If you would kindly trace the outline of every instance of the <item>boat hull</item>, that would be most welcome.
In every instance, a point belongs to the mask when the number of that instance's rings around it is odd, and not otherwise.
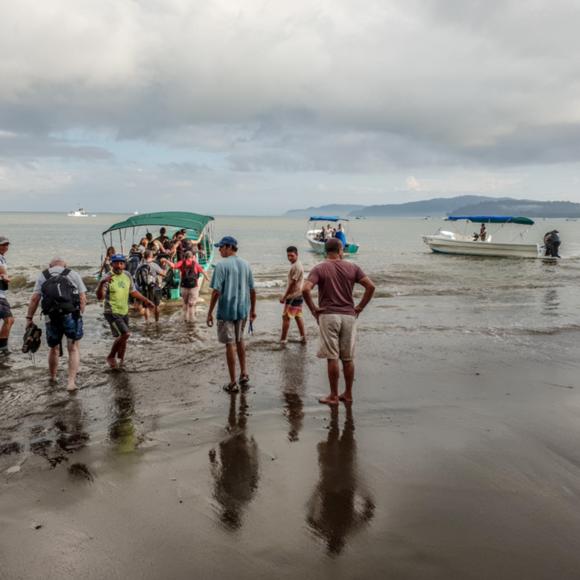
[[[537,258],[541,257],[541,248],[539,244],[530,243],[526,244],[487,242],[475,241],[455,240],[433,235],[435,236],[423,236],[423,241],[433,252],[447,254],[471,256],[504,257],[527,258]]]
[[[325,243],[317,240],[313,240],[312,238],[307,235],[306,237],[308,242],[310,246],[313,251],[319,254],[325,254]],[[344,251],[347,254],[356,254],[360,247],[356,244],[352,243],[347,245]]]

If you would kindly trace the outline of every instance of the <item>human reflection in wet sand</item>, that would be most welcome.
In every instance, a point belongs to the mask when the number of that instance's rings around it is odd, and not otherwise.
[[[109,438],[116,452],[120,454],[132,453],[136,448],[138,443],[138,439],[134,423],[135,403],[135,397],[129,374],[125,372],[115,372],[111,374],[111,383],[113,390],[113,398],[111,410],[111,421],[109,425]]]
[[[247,426],[247,405],[245,395],[241,393],[238,412],[236,406],[237,394],[231,394],[227,429],[229,433],[228,437],[219,444],[219,458],[213,448],[209,453],[211,473],[214,479],[214,496],[221,508],[220,519],[225,528],[231,531],[235,531],[241,528],[243,521],[243,512],[256,493],[259,481],[259,470],[258,447],[253,437],[248,437],[246,432]]]
[[[302,348],[298,351],[292,351],[286,348],[282,353],[282,380],[283,396],[285,401],[284,410],[284,414],[289,424],[288,437],[288,441],[295,442],[299,440],[299,433],[303,426],[304,413],[303,409],[304,405],[301,397],[304,393],[305,372],[304,365],[304,351]]]
[[[76,393],[51,404],[48,409],[56,411],[51,426],[46,424],[35,425],[31,430],[31,436],[30,449],[33,454],[44,457],[53,468],[63,462],[69,462],[68,455],[78,451],[85,447],[90,437],[86,430],[84,413],[81,402]]]
[[[339,408],[335,406],[330,408],[331,420],[327,440],[318,444],[320,475],[318,483],[307,507],[307,521],[309,526],[326,544],[328,555],[339,555],[347,543],[347,538],[368,524],[373,517],[375,505],[369,491],[365,489],[358,476],[356,462],[356,444],[354,436],[354,423],[352,413],[352,406],[347,406],[344,427],[341,436],[339,428]]]
[[[560,306],[558,291],[556,288],[551,288],[546,290],[543,302],[542,315],[547,316],[554,317],[558,315],[558,311]]]

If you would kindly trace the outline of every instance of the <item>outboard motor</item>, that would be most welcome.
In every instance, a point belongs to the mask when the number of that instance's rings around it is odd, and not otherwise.
[[[553,257],[560,258],[559,253],[559,249],[561,242],[558,230],[553,230],[546,233],[544,237],[545,253],[545,257]]]

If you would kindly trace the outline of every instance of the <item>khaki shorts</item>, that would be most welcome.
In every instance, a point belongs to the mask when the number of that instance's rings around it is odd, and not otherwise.
[[[199,290],[200,290],[199,286],[192,288],[186,288],[182,286],[181,289],[181,294],[183,301],[183,303],[187,305],[192,306],[196,305],[199,297]]]
[[[246,325],[246,320],[229,321],[217,320],[217,327],[218,341],[223,344],[229,344],[242,342],[244,339],[244,333]]]
[[[346,362],[353,360],[355,347],[356,331],[356,317],[351,315],[337,314],[321,314],[319,317],[320,347],[317,357],[334,360],[339,359]]]

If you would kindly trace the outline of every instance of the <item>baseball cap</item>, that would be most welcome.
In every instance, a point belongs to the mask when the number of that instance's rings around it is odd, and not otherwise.
[[[236,247],[238,246],[238,242],[237,241],[234,237],[230,236],[224,236],[219,242],[214,244],[215,247],[222,247],[227,245],[228,246]]]
[[[120,262],[126,262],[126,257],[122,254],[114,254],[110,259],[111,263]]]
[[[0,245],[5,245],[10,243],[8,238],[3,236],[0,236]]]

